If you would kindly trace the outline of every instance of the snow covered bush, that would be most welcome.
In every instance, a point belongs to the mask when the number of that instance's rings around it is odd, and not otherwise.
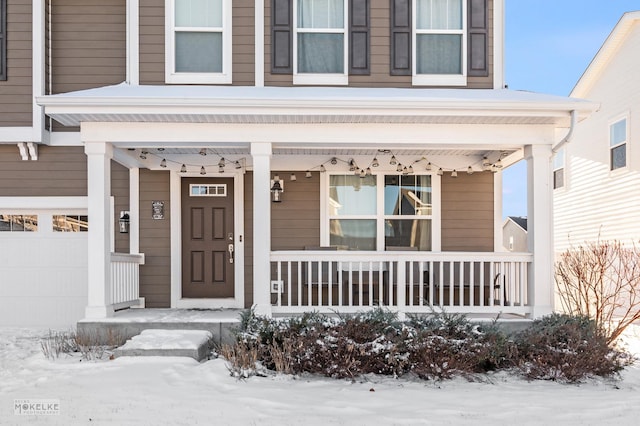
[[[565,314],[553,314],[534,321],[531,327],[519,334],[516,340],[518,348],[518,367],[527,378],[573,382],[577,382],[592,376],[598,376],[607,377],[615,374],[631,363],[631,359],[628,355],[609,346],[607,341],[606,334],[595,321],[585,316],[573,316]]]
[[[258,365],[277,372],[288,374],[311,373],[337,378],[351,378],[372,373],[398,377],[409,374],[428,380],[441,380],[459,376],[470,378],[493,370],[509,370],[523,373],[528,378],[575,382],[590,376],[611,376],[626,366],[630,360],[625,354],[609,347],[601,330],[588,318],[557,314],[535,321],[529,329],[514,337],[501,330],[496,323],[478,324],[459,314],[436,313],[426,316],[415,316],[401,323],[393,313],[380,308],[363,313],[330,318],[316,313],[285,319],[258,317],[249,311],[242,320],[243,328],[237,333],[237,345],[225,355],[236,372],[246,371]]]

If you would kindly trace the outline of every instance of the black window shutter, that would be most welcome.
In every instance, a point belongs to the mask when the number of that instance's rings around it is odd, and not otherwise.
[[[370,0],[351,0],[349,6],[349,74],[354,75],[370,75],[370,18],[369,14],[370,8]]]
[[[391,4],[391,21],[390,25],[391,31],[391,75],[412,75],[411,58],[411,33],[412,29],[411,18],[411,0],[390,0]]]
[[[292,50],[292,0],[271,0],[271,38],[272,42],[271,49],[271,72],[275,74],[291,74],[293,71],[292,57],[293,59]]]
[[[488,0],[468,0],[468,59],[467,76],[485,77],[489,75],[488,62]]]
[[[0,0],[0,80],[7,80],[7,0]]]

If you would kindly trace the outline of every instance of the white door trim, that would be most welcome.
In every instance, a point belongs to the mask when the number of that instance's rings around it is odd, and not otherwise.
[[[223,176],[204,176],[208,178],[225,178],[234,177],[234,183],[234,266],[234,298],[217,298],[213,299],[193,298],[182,298],[182,238],[181,225],[182,221],[181,208],[181,177],[203,177],[198,174],[171,172],[170,179],[170,213],[171,245],[171,308],[180,308],[184,309],[191,308],[204,309],[227,308],[244,308],[244,243],[245,239],[244,232],[244,173],[240,171],[236,173],[230,173]]]

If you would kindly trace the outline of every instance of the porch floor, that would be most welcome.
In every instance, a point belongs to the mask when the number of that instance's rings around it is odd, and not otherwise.
[[[120,345],[126,340],[141,333],[143,330],[152,329],[179,330],[205,330],[211,333],[216,344],[233,343],[232,331],[240,325],[240,309],[217,309],[213,310],[197,309],[170,309],[166,308],[160,309],[153,308],[137,309],[133,308],[115,312],[113,317],[98,319],[83,319],[77,322],[77,331],[106,343]]]

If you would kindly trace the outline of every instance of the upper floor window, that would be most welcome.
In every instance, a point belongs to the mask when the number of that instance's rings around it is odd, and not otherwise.
[[[466,28],[466,3],[461,0],[415,0],[413,4],[414,10],[414,67],[413,76],[414,84],[462,85],[466,83],[466,40],[464,36]]]
[[[0,0],[0,82],[7,79],[7,0]]]
[[[346,26],[347,0],[294,0],[294,7],[295,22],[294,27],[294,84],[348,84],[348,76],[346,68],[348,47]]]
[[[627,119],[625,118],[610,125],[609,132],[610,158],[610,169],[613,170],[626,167],[627,165]]]
[[[489,48],[489,0],[391,0],[390,26],[391,32],[390,48],[391,60],[391,75],[412,76],[412,85],[433,86],[466,86],[468,77],[489,77]]]
[[[555,155],[553,159],[553,188],[556,189],[564,187],[565,183],[565,176],[564,172],[565,166],[565,154],[564,149],[560,149]]]
[[[192,83],[227,84],[232,82],[232,58],[231,54],[232,40],[231,27],[232,13],[232,0],[166,0],[167,17],[166,56],[166,79],[167,83]]]

